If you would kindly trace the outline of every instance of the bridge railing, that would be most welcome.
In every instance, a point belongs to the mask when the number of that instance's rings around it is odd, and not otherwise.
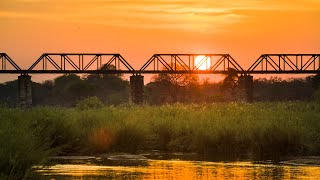
[[[236,71],[240,73],[244,73],[245,72],[241,66],[228,54],[155,54],[140,68],[139,73],[149,73],[153,74],[164,73],[168,73],[177,74],[181,73],[200,74],[224,74],[228,73],[230,69],[234,69]]]

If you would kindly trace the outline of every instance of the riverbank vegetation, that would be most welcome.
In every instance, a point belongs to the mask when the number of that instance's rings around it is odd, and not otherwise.
[[[128,105],[129,95],[129,82],[123,79],[121,75],[90,75],[81,77],[73,74],[69,74],[58,77],[52,81],[46,81],[42,83],[33,83],[33,102],[35,106],[31,109],[27,110],[16,109],[18,81],[7,82],[0,85],[0,179],[21,179],[27,176],[32,166],[46,164],[49,156],[64,155],[92,155],[117,152],[137,153],[143,151],[159,150],[165,152],[196,152],[206,159],[214,157],[223,160],[242,158],[250,158],[254,160],[263,160],[270,159],[277,161],[288,156],[307,155],[320,155],[320,82],[320,75],[310,76],[304,79],[283,80],[278,78],[264,79],[258,79],[254,81],[254,98],[257,102],[250,104],[238,102],[237,89],[236,85],[237,75],[227,75],[224,80],[220,82],[200,81],[198,76],[192,75],[174,75],[166,74],[156,75],[145,87],[145,105],[139,106]]]
[[[122,152],[135,153],[142,151],[158,150],[168,152],[195,152],[207,157],[213,156],[225,158],[237,158],[246,157],[255,160],[262,160],[271,159],[277,161],[288,156],[313,155],[320,155],[320,102],[251,103],[253,104],[239,103],[189,104],[179,104],[156,106],[133,106],[129,105],[111,106],[105,106],[96,98],[90,98],[80,103],[74,108],[52,107],[36,107],[26,111],[16,109],[0,108],[0,169],[2,176],[12,176],[21,177],[35,164],[43,164],[47,157],[55,155],[93,155],[114,152]]]

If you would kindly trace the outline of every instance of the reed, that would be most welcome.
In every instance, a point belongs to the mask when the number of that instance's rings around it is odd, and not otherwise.
[[[16,109],[0,108],[0,173],[4,176],[13,176],[22,177],[30,170],[31,165],[44,163],[45,158],[54,154],[73,155],[79,154],[84,155],[112,152],[127,152],[134,153],[140,150],[146,151],[155,149],[170,152],[196,152],[207,157],[214,156],[238,158],[244,155],[255,160],[272,159],[276,161],[288,156],[309,155],[320,155],[320,104],[316,102],[267,102],[250,104],[242,103],[222,103],[197,105],[193,104],[178,104],[158,106],[151,106],[147,105],[139,106],[124,105],[116,106],[105,106],[97,108],[36,107],[27,112]]]

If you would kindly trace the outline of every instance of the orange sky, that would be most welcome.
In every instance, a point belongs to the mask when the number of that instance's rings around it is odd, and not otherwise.
[[[139,69],[154,53],[229,53],[246,69],[263,53],[320,53],[320,0],[239,0],[235,1],[229,0],[0,0],[0,36],[1,40],[0,51],[6,53],[23,68],[28,68],[43,52],[108,53],[121,53],[135,69]],[[42,80],[51,76],[35,76],[34,80]],[[0,75],[0,79],[2,82],[4,75]]]

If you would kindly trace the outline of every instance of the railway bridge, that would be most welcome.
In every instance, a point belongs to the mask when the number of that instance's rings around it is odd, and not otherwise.
[[[263,54],[251,65],[249,69],[244,70],[234,58],[228,54],[155,54],[139,69],[134,69],[122,55],[118,54],[69,53],[44,53],[27,69],[22,69],[5,53],[0,53],[0,74],[19,74],[18,81],[18,105],[23,108],[32,106],[32,89],[31,74],[68,74],[72,73],[79,74],[130,74],[130,86],[131,90],[130,97],[130,102],[137,104],[143,103],[144,74],[226,74],[230,73],[230,69],[239,76],[238,84],[240,88],[241,93],[246,101],[251,102],[253,99],[253,74],[315,74],[320,73],[320,54]],[[111,66],[114,68],[109,68]]]

